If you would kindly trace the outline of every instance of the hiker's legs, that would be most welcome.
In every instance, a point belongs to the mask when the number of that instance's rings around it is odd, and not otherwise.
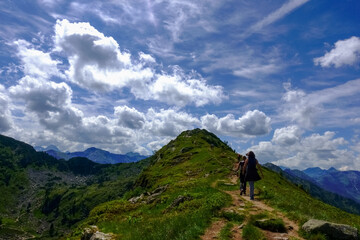
[[[254,181],[249,181],[250,191],[250,199],[253,200],[254,200]]]

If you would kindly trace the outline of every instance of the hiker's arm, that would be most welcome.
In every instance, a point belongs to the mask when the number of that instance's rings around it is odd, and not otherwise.
[[[246,159],[242,170],[242,174],[244,175],[248,164],[248,159]]]

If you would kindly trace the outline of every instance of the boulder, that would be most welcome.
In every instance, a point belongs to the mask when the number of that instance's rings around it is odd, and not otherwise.
[[[85,228],[82,235],[81,240],[112,240],[116,238],[111,234],[106,234],[102,232],[99,232],[99,230],[97,226],[90,226],[89,228]]]
[[[310,233],[318,233],[318,232],[326,235],[328,240],[336,240],[340,239],[345,240],[358,240],[358,233],[357,229],[348,225],[340,224],[333,223],[320,220],[312,219],[308,221],[302,226],[303,230]]]

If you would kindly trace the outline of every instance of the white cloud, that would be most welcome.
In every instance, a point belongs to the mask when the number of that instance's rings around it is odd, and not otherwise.
[[[236,120],[233,114],[229,114],[224,117],[220,118],[212,114],[210,115],[208,114],[202,117],[201,118],[202,127],[207,129],[210,131],[221,135],[238,137],[253,136],[264,135],[270,132],[271,128],[271,119],[262,112],[257,110],[249,111],[241,117]]]
[[[70,80],[78,84],[82,87],[96,91],[112,90],[116,88],[121,88],[129,84],[130,80],[141,79],[150,79],[153,75],[151,69],[136,69],[137,66],[133,66],[131,62],[131,57],[130,53],[120,51],[118,43],[111,37],[106,37],[88,23],[71,23],[66,20],[58,21],[55,27],[55,43],[57,51],[63,51],[68,55],[70,68],[67,72]]]
[[[5,92],[5,88],[4,86],[0,84],[0,132],[5,132],[10,129],[12,124],[11,117],[11,116],[8,105],[9,105],[9,100]]]
[[[352,125],[357,123],[353,120],[359,118],[359,113],[353,108],[352,103],[360,100],[358,93],[360,92],[360,79],[356,79],[337,86],[315,91],[308,94],[301,90],[293,90],[288,87],[286,93],[282,96],[283,103],[280,108],[280,118],[284,120],[289,120],[298,124],[302,127],[311,128],[315,126],[320,122],[321,122],[323,126],[328,125]]]
[[[292,125],[294,126],[289,126],[284,128],[278,129],[275,130],[274,133],[272,141],[273,142],[279,145],[286,146],[292,145],[298,142],[299,142],[301,135],[301,131],[298,126]]]
[[[354,170],[355,166],[355,153],[344,149],[343,147],[349,143],[343,138],[336,138],[334,132],[327,131],[323,135],[316,133],[306,137],[302,136],[299,129],[295,126],[290,126],[275,130],[273,138],[271,141],[261,142],[257,145],[251,147],[246,151],[254,151],[259,161],[263,163],[267,162],[271,162],[277,165],[291,168],[304,169],[311,167],[318,167],[325,168],[334,167],[338,169],[347,166],[351,166]]]
[[[165,102],[172,105],[184,106],[190,103],[196,106],[202,106],[211,103],[219,104],[225,97],[222,92],[222,87],[218,86],[211,86],[207,85],[204,79],[195,79],[180,73],[180,75],[178,71],[173,75],[160,75],[152,85],[150,85],[150,93],[152,94],[152,98],[159,101]]]
[[[36,114],[40,122],[50,129],[57,129],[66,125],[77,125],[81,120],[82,112],[71,106],[72,89],[65,83],[57,83],[34,78],[26,76],[21,79],[18,85],[10,87],[9,92],[13,100],[17,101],[19,100],[24,101],[26,108],[28,111]]]
[[[169,136],[174,137],[181,133],[181,132],[185,130],[192,129],[200,123],[198,119],[185,112],[178,112],[174,109],[162,109],[158,112],[151,108],[147,111],[146,116],[147,121],[145,128],[152,134],[156,136]]]
[[[360,38],[355,36],[344,40],[340,40],[336,42],[334,48],[329,52],[327,52],[323,57],[314,58],[314,64],[319,65],[323,67],[329,67],[334,66],[338,68],[345,65],[354,66],[359,63],[360,59]]]
[[[118,43],[111,37],[106,37],[88,23],[71,23],[67,20],[57,21],[55,28],[55,40],[56,50],[65,52],[68,55],[70,67],[66,72],[70,80],[82,87],[94,91],[109,91],[119,89],[126,87],[130,88],[130,92],[138,99],[151,100],[156,100],[171,105],[184,106],[190,104],[200,106],[211,103],[219,104],[225,97],[220,86],[215,86],[207,85],[206,81],[197,74],[186,74],[178,67],[173,67],[174,72],[172,75],[165,72],[155,74],[155,69],[150,67],[156,63],[155,59],[150,55],[140,52],[139,55],[139,64],[135,64],[131,59],[131,54],[127,52],[121,52]],[[148,63],[149,67],[145,67]]]
[[[31,44],[24,40],[18,40],[13,43],[18,47],[18,55],[23,65],[23,69],[25,74],[30,76],[37,77],[41,77],[46,79],[52,76],[61,76],[56,66],[61,62],[53,60],[52,59],[49,53],[45,53],[41,51],[34,48]]]
[[[233,74],[236,76],[239,76],[251,79],[254,79],[260,76],[268,75],[279,72],[283,67],[281,64],[269,63],[263,65],[261,64],[256,63],[254,64],[242,67],[241,69],[234,70]]]
[[[258,32],[264,28],[265,27],[281,19],[293,11],[297,8],[308,2],[310,0],[290,0],[284,4],[279,8],[264,18],[253,25],[244,33],[244,37],[247,37],[256,32]]]
[[[118,121],[119,125],[132,129],[141,129],[145,123],[145,115],[134,108],[130,108],[127,106],[117,106],[119,107],[115,107],[115,116],[118,117]]]

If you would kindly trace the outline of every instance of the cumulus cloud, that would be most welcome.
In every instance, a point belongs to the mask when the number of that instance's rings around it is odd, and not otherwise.
[[[58,21],[55,27],[55,38],[56,51],[64,52],[68,57],[70,66],[66,73],[70,81],[75,83],[84,88],[94,91],[109,91],[116,90],[127,87],[136,98],[146,100],[155,100],[166,103],[170,105],[184,106],[190,104],[200,106],[211,103],[220,103],[225,97],[220,86],[212,86],[207,84],[205,80],[198,75],[194,78],[193,74],[186,74],[178,67],[173,68],[173,74],[169,74],[164,71],[160,73],[156,73],[156,69],[152,66],[157,63],[154,58],[150,55],[140,52],[138,57],[138,61],[133,61],[130,53],[126,51],[121,51],[117,42],[111,37],[107,37],[101,33],[88,23],[71,23],[66,20]]]
[[[5,132],[11,128],[10,112],[8,106],[8,104],[9,100],[7,96],[4,92],[5,92],[5,90],[4,86],[0,84],[0,132]]]
[[[61,62],[52,59],[49,53],[45,53],[41,51],[36,49],[28,42],[24,40],[18,40],[13,43],[18,47],[18,55],[23,65],[23,70],[25,74],[30,76],[37,77],[41,77],[45,79],[50,77],[54,75],[55,76],[61,76],[56,66]]]
[[[274,133],[272,140],[272,142],[283,146],[287,146],[292,145],[298,142],[299,142],[301,135],[301,131],[299,127],[294,125],[293,126],[289,126],[284,128],[278,129],[275,130]]]
[[[308,93],[300,89],[293,90],[288,86],[285,93],[282,98],[283,102],[279,110],[281,119],[284,120],[289,120],[296,123],[300,126],[306,128],[311,128],[317,125],[320,120],[323,125],[341,124],[339,125],[348,124],[348,125],[357,123],[353,120],[359,117],[358,111],[354,110],[350,111],[348,110],[353,108],[352,103],[357,101],[360,99],[358,94],[360,90],[360,79],[356,79],[336,86]]]
[[[71,105],[72,89],[65,83],[57,83],[33,78],[29,76],[26,76],[21,79],[18,85],[13,86],[9,88],[10,96],[14,99],[24,101],[26,108],[28,111],[36,114],[42,124],[51,129],[57,129],[60,127],[67,125],[77,125],[81,120],[82,112],[72,106]]]
[[[323,67],[329,67],[334,66],[338,68],[345,65],[354,66],[359,63],[360,57],[360,38],[355,36],[344,40],[340,40],[336,42],[334,48],[329,52],[327,52],[323,57],[314,58],[314,64],[319,65]]]
[[[119,107],[115,107],[115,116],[118,117],[118,124],[125,127],[132,129],[141,129],[145,123],[145,115],[134,108],[130,108],[127,106],[117,106]]]
[[[185,130],[192,129],[200,123],[198,119],[185,112],[178,112],[173,109],[162,109],[158,112],[151,108],[147,111],[146,116],[147,120],[145,128],[152,134],[156,136],[169,136],[173,137],[178,135],[180,133]]]
[[[98,31],[88,23],[83,22],[77,23],[71,23],[66,20],[58,20],[55,27],[55,41],[56,51],[62,51],[67,54],[70,65],[70,69],[66,72],[70,80],[78,84],[82,87],[96,91],[101,91],[110,90],[126,86],[131,80],[138,79],[150,79],[153,75],[151,69],[134,69],[131,62],[131,54],[126,52],[121,52],[118,43],[111,37],[107,37]]]
[[[339,168],[347,166],[355,167],[354,158],[355,160],[354,153],[343,149],[343,146],[348,143],[344,138],[340,137],[336,138],[334,132],[327,131],[322,135],[317,133],[306,137],[302,136],[298,127],[294,126],[290,126],[279,129],[276,129],[272,140],[260,142],[259,144],[251,147],[247,151],[251,150],[255,152],[258,160],[263,163],[267,162],[271,162],[277,165],[291,168],[304,169],[310,167],[318,167],[327,168],[332,167]]]
[[[224,117],[220,118],[212,114],[208,114],[200,118],[203,127],[214,133],[229,136],[239,137],[263,135],[269,133],[271,130],[271,119],[264,113],[258,110],[249,111],[241,117],[236,120],[233,114],[229,114]]]
[[[195,79],[182,73],[180,75],[178,70],[174,75],[159,75],[155,82],[149,86],[152,98],[156,100],[165,102],[172,105],[184,106],[191,103],[197,106],[202,106],[211,103],[219,104],[225,97],[222,93],[222,87],[218,86],[211,86],[207,85],[204,79]]]

